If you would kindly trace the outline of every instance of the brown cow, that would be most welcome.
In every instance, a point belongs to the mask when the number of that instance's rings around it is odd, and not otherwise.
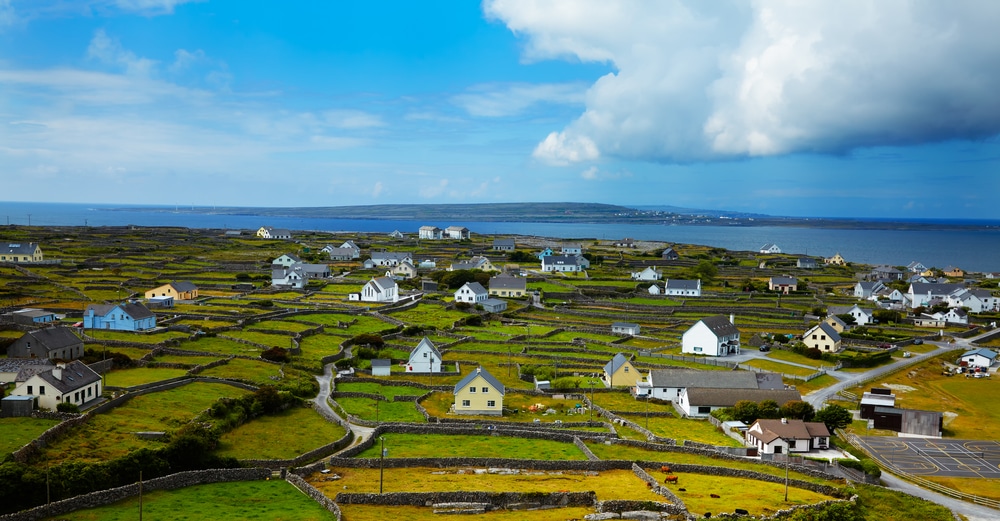
[[[678,476],[667,476],[663,479],[666,483],[670,483],[677,484],[678,482]]]
[[[661,466],[661,472],[668,474],[671,472],[671,468],[668,466]]]

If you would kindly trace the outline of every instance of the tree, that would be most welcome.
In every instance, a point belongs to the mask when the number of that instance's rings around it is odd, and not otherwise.
[[[763,400],[758,405],[758,418],[769,419],[779,418],[780,413],[779,406],[775,400]]]
[[[837,314],[836,317],[840,319],[847,325],[853,325],[857,322],[854,316],[848,313],[844,313],[842,314]]]
[[[736,420],[747,424],[751,424],[760,417],[760,409],[757,403],[749,400],[743,400],[736,402],[732,408],[731,417]]]
[[[823,422],[831,432],[845,427],[851,424],[853,417],[850,411],[839,405],[835,404],[830,404],[815,413],[814,421]]]
[[[807,422],[812,421],[815,415],[815,410],[813,406],[807,402],[796,400],[787,402],[780,407],[780,414],[782,417],[802,420]]]
[[[716,277],[718,273],[717,267],[709,260],[701,260],[693,270],[694,276],[703,280],[704,281],[710,281]]]
[[[882,324],[897,323],[901,322],[902,316],[900,312],[886,309],[875,309],[872,314],[873,318]]]
[[[525,251],[519,251],[513,251],[508,254],[508,260],[512,262],[524,263],[537,262],[538,259],[532,253]]]

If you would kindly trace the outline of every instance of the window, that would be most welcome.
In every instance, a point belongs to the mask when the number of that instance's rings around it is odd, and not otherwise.
[[[424,352],[423,355],[424,358],[427,358],[428,357],[428,353]]]
[[[469,392],[472,393],[476,393],[476,387],[472,386],[469,388]]]
[[[629,367],[627,366],[624,367],[624,372],[627,373],[629,372]]]
[[[470,407],[470,400],[463,400],[462,403],[462,407]]]
[[[39,386],[39,394],[41,395],[45,395],[45,386]]]
[[[28,395],[32,395],[33,393],[33,386],[27,386],[27,393]]]
[[[712,411],[710,406],[699,406],[698,409],[698,413],[701,414],[708,414]]]
[[[487,407],[493,408],[496,407],[496,403],[494,400],[490,400],[488,401],[487,402]]]
[[[482,393],[488,393],[489,391],[489,387],[482,387],[481,390]]]

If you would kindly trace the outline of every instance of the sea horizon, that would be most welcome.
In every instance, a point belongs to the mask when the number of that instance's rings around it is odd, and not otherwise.
[[[256,231],[261,225],[294,230],[339,233],[388,233],[395,230],[414,235],[421,225],[447,226],[452,225],[465,226],[475,234],[488,235],[503,234],[548,237],[558,240],[609,240],[627,237],[671,244],[697,244],[739,251],[755,251],[767,242],[777,244],[785,253],[827,258],[838,252],[850,262],[902,266],[914,261],[940,268],[951,265],[974,272],[1000,271],[1000,225],[1000,221],[968,219],[948,220],[940,219],[900,220],[870,219],[863,222],[920,222],[942,224],[981,224],[986,229],[895,229],[809,228],[809,218],[798,218],[801,222],[793,226],[744,226],[680,225],[575,222],[571,223],[482,221],[470,220],[444,222],[370,218],[338,219],[222,214],[170,211],[176,205],[145,205],[0,202],[0,217],[9,225],[54,226],[175,226],[191,228]],[[187,206],[186,209],[206,210],[211,207]]]

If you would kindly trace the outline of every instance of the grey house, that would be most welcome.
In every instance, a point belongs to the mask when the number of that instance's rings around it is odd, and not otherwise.
[[[84,341],[67,327],[52,327],[26,333],[7,348],[7,354],[9,358],[26,358],[74,360],[79,358],[83,355]]]

